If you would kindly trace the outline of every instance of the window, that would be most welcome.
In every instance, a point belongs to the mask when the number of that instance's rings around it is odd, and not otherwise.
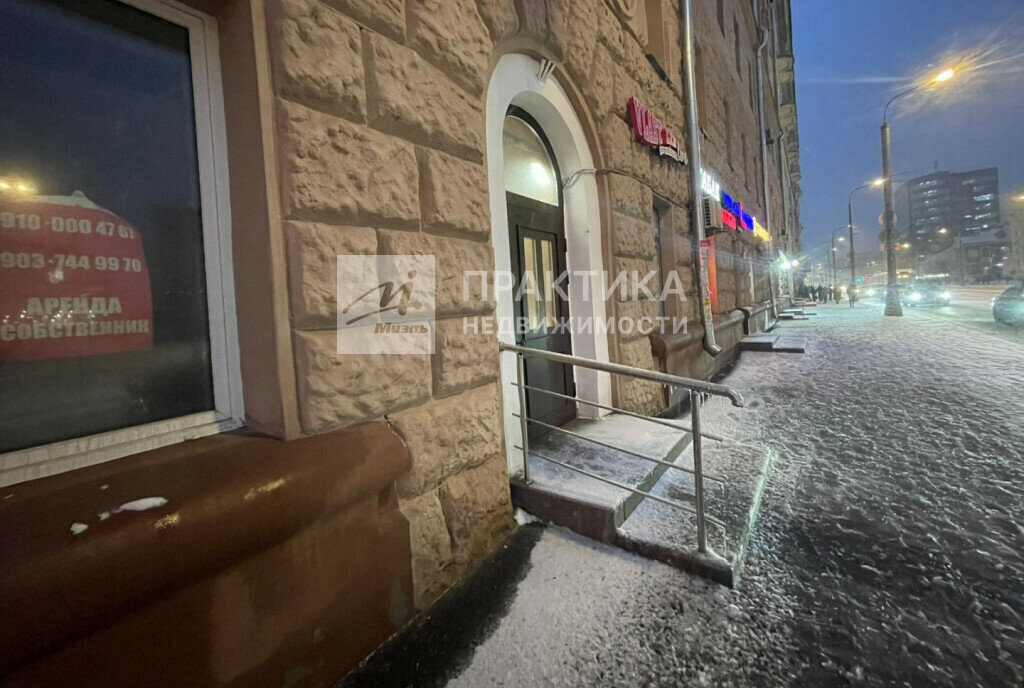
[[[695,93],[697,104],[698,123],[702,123],[706,121],[706,89],[703,58],[701,47],[695,44],[694,51]]]
[[[545,145],[534,129],[526,122],[518,117],[510,115],[505,118],[503,130],[503,147],[505,178],[505,190],[516,194],[552,205],[559,205],[556,171]]]
[[[733,165],[732,138],[732,132],[730,106],[728,102],[724,102],[724,116],[725,138],[726,159],[731,168]]]
[[[734,18],[734,39],[735,61],[737,73],[741,74],[741,62],[740,39],[738,23]]]
[[[645,12],[647,23],[648,49],[648,55],[654,59],[664,72],[669,73],[671,62],[669,52],[670,43],[667,34],[667,26],[664,15],[663,0],[645,0]]]
[[[744,182],[745,186],[750,187],[749,172],[749,157],[747,153],[747,141],[745,132],[741,132],[741,155],[743,164]]]
[[[214,22],[203,15],[149,0],[130,5],[108,0],[68,4],[50,0],[7,0],[0,7],[0,93],[9,94],[0,103],[0,176],[18,181],[0,195],[0,457],[0,483],[9,483],[123,456],[133,452],[241,425],[242,416],[230,260],[225,150]]]
[[[528,235],[523,241],[523,291],[525,298],[525,316],[532,332],[554,327],[557,323],[557,315],[554,291],[555,272],[554,249],[554,241]]]
[[[757,84],[755,67],[753,61],[748,61],[749,87],[751,109],[756,116],[758,114],[757,97]]]
[[[662,210],[656,201],[653,207],[654,237],[655,254],[654,257],[655,267],[657,272],[658,300],[659,316],[664,317],[666,313],[666,307],[665,300],[661,296],[665,288],[665,273],[663,265],[663,251],[662,246],[663,238],[663,217]]]

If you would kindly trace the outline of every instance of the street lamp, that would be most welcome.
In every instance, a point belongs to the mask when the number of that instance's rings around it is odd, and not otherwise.
[[[887,290],[885,316],[903,316],[902,308],[899,296],[895,249],[895,238],[890,149],[890,132],[887,117],[888,108],[895,100],[924,86],[941,84],[950,81],[954,76],[954,69],[948,68],[943,70],[927,82],[917,84],[895,95],[887,102],[883,111],[883,122],[881,126],[882,170],[882,180],[884,203],[884,218],[887,275]]]
[[[852,198],[856,192],[868,188],[876,188],[882,185],[884,180],[880,177],[861,185],[852,190],[848,196],[848,228],[850,244],[850,284],[856,283],[856,269],[855,250],[853,234],[852,207]]]
[[[832,231],[831,250],[833,281],[834,286],[838,287],[837,264],[836,232],[847,228],[844,226],[839,226]],[[841,242],[845,239],[839,236],[838,241]],[[852,249],[852,240],[851,242],[851,251]]]

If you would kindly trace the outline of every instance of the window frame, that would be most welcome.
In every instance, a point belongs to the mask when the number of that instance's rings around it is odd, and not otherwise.
[[[235,429],[244,425],[244,417],[231,245],[231,220],[228,175],[227,141],[217,26],[214,18],[173,0],[116,0],[121,3],[188,29],[203,235],[204,264],[206,276],[213,409],[187,415],[17,450],[0,454],[0,486],[7,486],[113,460],[153,449]]]

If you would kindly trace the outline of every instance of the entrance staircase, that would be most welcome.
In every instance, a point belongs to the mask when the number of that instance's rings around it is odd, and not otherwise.
[[[515,353],[521,376],[523,357],[531,356],[689,389],[689,414],[673,419],[654,418],[590,402],[576,401],[611,413],[598,419],[577,418],[561,428],[549,426],[545,435],[523,443],[530,418],[524,418],[525,402],[521,394],[520,419],[524,434],[509,439],[512,446],[524,451],[524,470],[511,476],[513,505],[542,520],[566,527],[583,535],[686,570],[731,587],[737,584],[771,460],[766,450],[731,441],[701,428],[701,408],[710,396],[727,397],[735,407],[744,403],[737,392],[721,385],[555,353],[502,345],[503,350]],[[519,389],[537,389],[523,383],[519,377]]]

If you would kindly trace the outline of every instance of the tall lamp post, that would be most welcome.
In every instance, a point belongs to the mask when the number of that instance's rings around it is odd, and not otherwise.
[[[895,95],[887,102],[883,112],[883,122],[881,126],[882,172],[884,207],[883,219],[885,232],[886,264],[887,270],[887,290],[885,312],[885,316],[903,316],[902,307],[899,295],[895,249],[895,237],[890,150],[890,132],[887,117],[888,107],[897,99],[921,88],[923,84],[917,84]],[[954,70],[948,67],[926,83],[935,86],[948,81],[954,77]]]
[[[836,232],[846,229],[846,225],[841,224],[833,230],[833,250],[831,250],[831,258],[833,258],[833,287],[839,287],[839,277],[837,265],[839,261],[839,256],[836,255]],[[850,263],[853,264],[853,241],[851,233],[850,248]],[[843,241],[842,235],[840,236],[839,241]]]
[[[871,187],[878,187],[883,185],[884,178],[877,178],[869,182],[861,185],[849,192],[848,199],[848,227],[850,246],[850,284],[856,284],[856,268],[854,238],[854,229],[852,217],[852,199],[855,193],[861,190]]]

